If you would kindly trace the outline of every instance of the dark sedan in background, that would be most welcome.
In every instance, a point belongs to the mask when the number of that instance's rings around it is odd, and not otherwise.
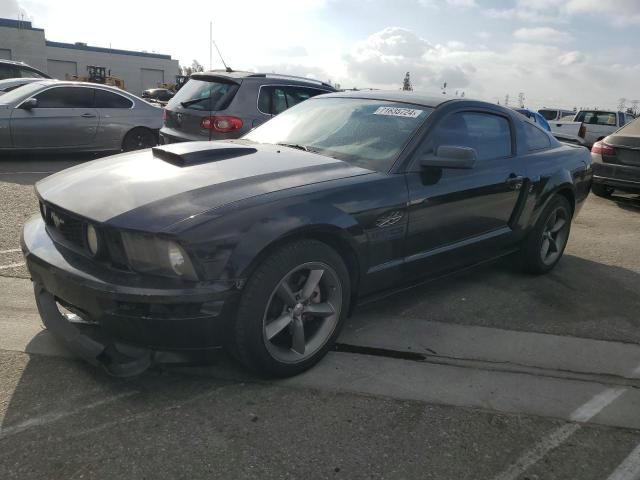
[[[595,143],[592,148],[592,156],[594,172],[593,191],[598,196],[607,197],[611,196],[615,190],[632,193],[640,193],[640,119],[636,119],[614,133]]]
[[[569,236],[572,221],[588,195],[591,182],[591,159],[587,149],[564,145],[511,109],[467,99],[446,100],[399,92],[354,92],[321,96],[298,104],[237,141],[182,143],[91,162],[48,177],[36,185],[42,215],[25,223],[22,247],[33,282],[37,303],[45,325],[84,358],[118,375],[135,374],[151,364],[153,351],[207,349],[225,345],[244,366],[266,375],[285,376],[302,372],[320,360],[333,344],[347,315],[361,298],[508,254],[515,254],[525,269],[536,274],[550,271],[561,258]]]

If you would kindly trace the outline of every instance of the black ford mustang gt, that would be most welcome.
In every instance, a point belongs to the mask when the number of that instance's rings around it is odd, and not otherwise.
[[[592,162],[586,148],[564,145],[510,109],[468,99],[444,100],[397,92],[326,94],[301,103],[236,141],[185,143],[120,155],[78,166],[44,179],[36,185],[42,214],[24,226],[22,246],[33,281],[38,306],[45,325],[79,355],[117,375],[135,374],[151,364],[154,351],[208,349],[225,345],[243,365],[266,375],[285,376],[302,372],[322,358],[334,342],[348,313],[360,298],[514,252],[529,272],[546,273],[559,261],[568,240],[571,222],[590,191]]]

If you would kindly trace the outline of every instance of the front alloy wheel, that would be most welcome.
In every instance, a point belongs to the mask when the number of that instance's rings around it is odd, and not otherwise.
[[[285,245],[276,250],[258,265],[243,290],[237,314],[230,332],[228,347],[232,354],[246,367],[263,375],[280,377],[294,375],[308,369],[323,357],[333,345],[344,321],[350,297],[350,276],[342,258],[331,246],[316,240],[299,240]]]
[[[310,357],[324,345],[332,335],[337,325],[340,314],[342,299],[341,285],[337,275],[329,265],[317,261],[296,267],[282,278],[272,293],[264,314],[263,325],[263,332],[266,347],[273,357],[282,362],[289,363],[302,361]]]

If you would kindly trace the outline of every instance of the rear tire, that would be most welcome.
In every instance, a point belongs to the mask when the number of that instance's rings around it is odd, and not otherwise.
[[[285,245],[271,254],[258,266],[249,279],[243,291],[235,321],[232,327],[228,347],[246,368],[264,376],[275,377],[285,377],[299,374],[316,364],[331,348],[341,329],[347,314],[350,296],[350,280],[348,271],[340,255],[328,245],[315,240],[300,240]]]
[[[526,239],[519,254],[523,269],[528,273],[543,274],[552,270],[561,258],[569,238],[572,216],[572,210],[566,198],[560,195],[554,195],[541,214],[535,226]]]
[[[614,188],[603,184],[595,183],[592,186],[592,192],[597,196],[604,198],[610,198],[614,191]]]
[[[143,127],[137,127],[128,132],[123,139],[122,150],[125,152],[133,151],[141,149],[150,148],[157,145],[156,137],[152,131]]]

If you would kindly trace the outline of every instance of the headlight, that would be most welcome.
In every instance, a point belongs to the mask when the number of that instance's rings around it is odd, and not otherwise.
[[[148,273],[172,277],[181,277],[190,280],[198,280],[190,258],[178,243],[170,240],[160,239],[150,235],[122,233],[122,238],[129,263],[134,270],[143,273]]]
[[[100,250],[100,241],[98,233],[94,225],[88,224],[86,231],[86,240],[87,246],[91,255],[95,257],[99,254]]]

